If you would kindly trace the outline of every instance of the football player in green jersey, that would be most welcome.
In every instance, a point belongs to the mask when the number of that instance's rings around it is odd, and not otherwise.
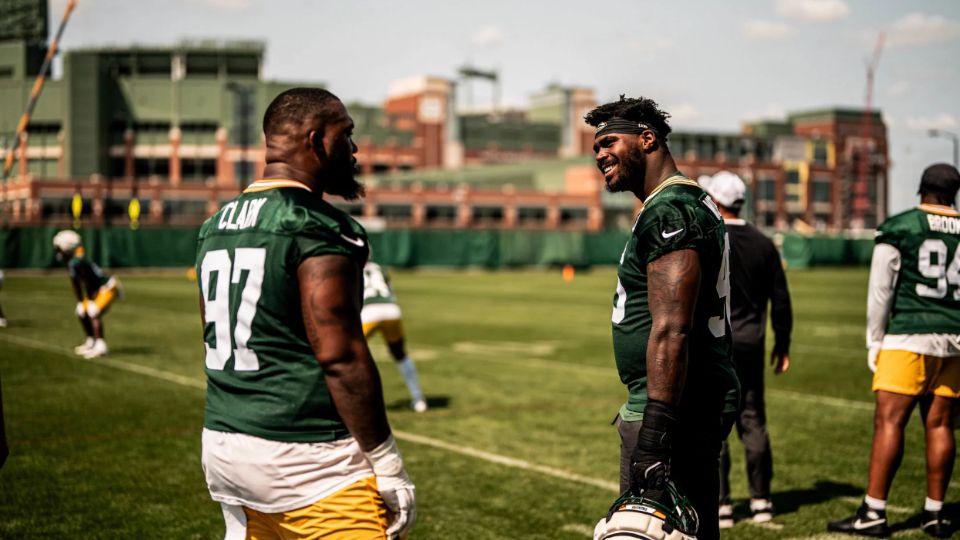
[[[416,367],[406,350],[404,333],[400,308],[386,272],[376,263],[368,261],[363,270],[364,276],[363,306],[361,316],[364,335],[368,340],[379,331],[382,335],[411,395],[411,406],[414,411],[420,413],[425,412],[428,406],[420,385]]]
[[[116,299],[122,296],[122,290],[117,279],[108,275],[95,263],[87,257],[79,234],[71,230],[62,230],[55,235],[53,243],[57,260],[67,264],[72,286],[78,301],[75,312],[87,336],[84,343],[74,348],[74,353],[89,359],[108,354],[108,348],[104,338],[104,329],[103,316]]]
[[[698,539],[718,539],[718,460],[721,442],[726,438],[739,403],[739,386],[732,358],[731,332],[728,319],[729,303],[728,245],[723,221],[713,201],[696,183],[679,172],[667,146],[668,116],[651,99],[621,99],[598,107],[587,114],[585,120],[596,129],[594,148],[597,163],[610,192],[631,192],[644,203],[621,257],[612,315],[615,361],[628,395],[616,421],[621,438],[620,490],[659,500],[673,481],[690,500],[699,515]]]
[[[952,534],[953,528],[943,509],[943,502],[952,472],[956,450],[953,423],[960,396],[960,215],[954,207],[960,184],[960,174],[954,166],[936,163],[923,172],[920,184],[921,205],[889,218],[877,230],[868,286],[867,326],[868,365],[874,372],[872,387],[876,397],[875,430],[872,447],[867,491],[863,504],[854,516],[827,524],[830,531],[881,537],[891,534],[885,513],[887,495],[903,455],[904,429],[914,408],[919,405],[926,436],[927,490],[921,521],[922,529],[931,536],[945,538]]]
[[[222,505],[228,538],[280,539],[303,538],[379,540],[405,537],[415,518],[414,486],[407,475],[386,417],[379,374],[369,352],[361,327],[362,269],[369,253],[365,230],[350,217],[322,199],[324,192],[354,199],[363,192],[354,176],[356,147],[351,138],[353,122],[341,100],[321,89],[295,88],[279,94],[268,107],[263,121],[267,164],[262,177],[206,221],[199,232],[197,264],[208,385],[202,441],[202,462],[211,497]]]

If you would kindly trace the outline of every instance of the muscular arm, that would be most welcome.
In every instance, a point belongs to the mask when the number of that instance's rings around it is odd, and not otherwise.
[[[327,385],[337,409],[351,433],[365,452],[369,452],[385,441],[391,433],[386,417],[380,378],[363,335],[360,317],[361,303],[360,269],[348,257],[337,255],[309,257],[299,265],[298,274],[305,328],[316,358],[323,368]]]
[[[685,378],[688,358],[688,339],[692,326],[701,275],[699,256],[695,251],[687,249],[671,252],[647,264],[649,307],[652,319],[652,326],[647,348],[646,364],[648,379],[648,395],[651,400],[656,400],[675,406],[679,403]]]

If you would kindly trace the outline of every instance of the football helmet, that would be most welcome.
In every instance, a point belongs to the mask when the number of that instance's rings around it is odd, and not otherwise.
[[[629,489],[613,503],[608,514],[597,523],[594,532],[593,540],[695,540],[699,524],[697,513],[685,496],[680,493],[672,481],[668,480],[661,496],[654,498],[633,494]]]
[[[53,239],[53,246],[57,248],[61,251],[67,253],[71,252],[79,246],[81,242],[81,237],[77,232],[70,230],[62,230],[55,235]]]

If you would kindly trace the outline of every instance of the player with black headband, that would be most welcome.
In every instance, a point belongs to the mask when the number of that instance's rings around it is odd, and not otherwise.
[[[620,259],[612,316],[615,359],[622,383],[627,386],[628,396],[615,421],[621,438],[620,490],[673,508],[677,492],[687,497],[699,516],[699,531],[683,527],[684,519],[665,520],[670,526],[702,540],[718,538],[718,458],[721,442],[727,435],[739,402],[739,385],[731,356],[732,349],[729,316],[728,248],[724,223],[715,204],[699,185],[679,172],[666,142],[671,130],[666,115],[650,98],[621,99],[601,106],[586,114],[585,122],[597,128],[593,151],[609,192],[631,191],[644,204]],[[598,525],[599,538],[618,533],[601,531],[604,520]],[[606,518],[609,526],[615,523],[616,511]]]

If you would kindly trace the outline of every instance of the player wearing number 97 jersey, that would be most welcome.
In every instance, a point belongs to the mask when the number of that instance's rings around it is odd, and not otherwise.
[[[268,156],[264,176],[206,221],[200,230],[197,263],[203,321],[207,391],[201,460],[211,497],[222,505],[228,538],[268,539],[313,538],[380,540],[405,536],[415,516],[414,491],[387,423],[379,377],[364,338],[361,325],[362,269],[369,253],[363,227],[321,198],[325,192],[355,198],[363,189],[353,178],[355,146],[350,138],[353,122],[342,103],[328,91],[297,88],[282,93],[269,105],[263,122]]]
[[[903,452],[903,431],[913,409],[919,403],[926,433],[927,453],[927,497],[921,522],[924,531],[935,537],[949,537],[952,528],[942,505],[953,467],[955,441],[952,426],[960,395],[960,214],[953,207],[960,184],[960,173],[950,165],[939,164],[928,167],[923,173],[920,186],[921,205],[889,218],[877,230],[868,286],[867,327],[868,364],[874,372],[873,383],[877,407],[867,495],[859,511],[852,517],[830,523],[828,529],[839,532],[884,536],[890,533],[885,514],[886,499]]]
[[[732,339],[729,321],[729,254],[724,223],[715,204],[699,185],[679,172],[669,150],[667,115],[650,98],[622,99],[600,106],[588,113],[585,120],[596,129],[594,147],[597,162],[609,191],[631,191],[643,204],[620,260],[612,318],[613,345],[617,369],[629,395],[615,422],[621,439],[620,489],[672,508],[674,491],[687,497],[699,516],[699,529],[693,524],[682,532],[702,540],[718,539],[719,452],[739,403],[739,384],[732,358]],[[661,538],[635,531],[639,538]],[[602,525],[594,532],[603,537]]]

